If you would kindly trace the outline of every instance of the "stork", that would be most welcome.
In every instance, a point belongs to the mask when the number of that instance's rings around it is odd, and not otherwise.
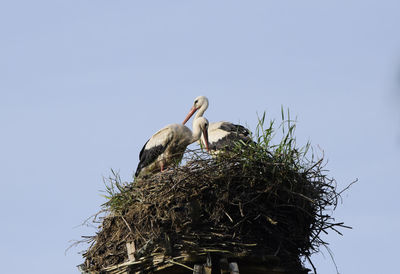
[[[154,134],[145,144],[139,154],[139,163],[135,175],[136,177],[141,174],[152,173],[158,170],[162,171],[168,166],[181,160],[187,146],[197,141],[203,136],[205,141],[204,142],[207,150],[209,149],[208,142],[208,136],[207,132],[208,126],[208,120],[203,117],[199,117],[193,121],[193,132],[188,128],[181,124],[171,124],[166,126]]]
[[[235,141],[242,141],[246,143],[250,143],[254,141],[251,138],[251,132],[246,128],[244,126],[231,123],[229,122],[221,121],[219,122],[210,123],[208,130],[209,151],[217,153],[223,149],[228,149],[233,146]],[[190,119],[193,114],[197,111],[194,119],[197,119],[202,116],[207,109],[209,104],[208,98],[204,96],[196,97],[193,105],[185,119],[182,124],[184,124]],[[204,143],[204,140],[201,141]]]

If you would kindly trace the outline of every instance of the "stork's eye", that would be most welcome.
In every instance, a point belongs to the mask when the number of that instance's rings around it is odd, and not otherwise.
[[[198,102],[198,100],[195,100],[194,104],[197,104]]]

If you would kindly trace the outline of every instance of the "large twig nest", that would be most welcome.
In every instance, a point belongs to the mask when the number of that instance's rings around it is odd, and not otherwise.
[[[284,151],[275,150],[271,153],[261,145],[253,144],[213,158],[198,151],[187,154],[186,164],[174,167],[168,171],[134,181],[128,184],[122,184],[118,176],[112,177],[109,189],[111,196],[109,202],[104,205],[110,215],[103,220],[97,235],[92,238],[92,244],[84,255],[88,269],[98,270],[127,260],[126,242],[133,242],[136,248],[135,254],[137,258],[160,252],[172,257],[185,253],[217,252],[239,257],[248,256],[261,257],[271,255],[278,255],[284,261],[298,261],[300,256],[308,256],[324,243],[319,234],[344,225],[335,222],[326,210],[335,208],[339,195],[336,191],[335,181],[324,174],[322,160],[308,162],[300,161],[296,150]]]

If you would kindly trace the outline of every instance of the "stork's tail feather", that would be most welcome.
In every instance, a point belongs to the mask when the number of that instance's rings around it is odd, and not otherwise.
[[[141,171],[143,167],[142,163],[139,163],[135,173],[135,177],[139,177],[137,176],[140,174],[140,170]]]

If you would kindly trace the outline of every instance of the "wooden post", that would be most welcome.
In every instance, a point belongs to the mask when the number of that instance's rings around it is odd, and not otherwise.
[[[219,255],[207,253],[207,259],[205,264],[198,264],[194,265],[193,270],[193,274],[215,274],[219,273],[224,274],[239,274],[239,270],[237,262],[233,262],[229,263],[226,257],[220,258]]]
[[[212,272],[212,266],[213,268],[211,254],[209,253],[207,253],[206,263],[204,265],[204,274],[211,274]]]
[[[136,251],[134,242],[133,241],[131,242],[127,242],[126,244],[128,256],[129,261],[135,261],[135,257],[134,255],[135,251]]]
[[[211,274],[212,272],[212,268],[207,266],[204,266],[204,274]]]
[[[195,264],[193,270],[194,268],[193,273],[194,274],[211,274],[211,266],[207,266],[207,264],[201,264],[203,265],[197,264]]]
[[[238,265],[236,262],[232,262],[228,264],[230,265],[229,266],[230,274],[239,274],[239,270]]]
[[[193,274],[204,274],[204,266],[202,265],[197,264],[195,265],[194,266]]]

